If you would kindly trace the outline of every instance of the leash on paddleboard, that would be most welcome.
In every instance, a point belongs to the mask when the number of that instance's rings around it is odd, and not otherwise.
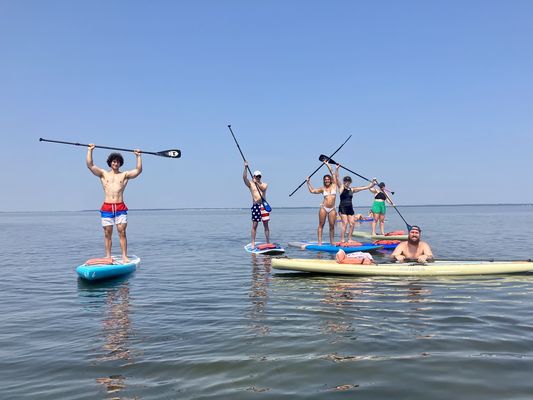
[[[171,150],[166,150],[158,152],[140,151],[140,153],[153,155],[170,158],[181,158],[181,151],[177,149],[169,149]],[[52,140],[42,138],[38,138],[40,142],[46,142],[63,144],[70,145],[78,146],[89,147],[89,145],[75,142],[68,142],[64,141]],[[129,152],[136,152],[132,149],[128,149],[112,147],[105,146],[95,145],[95,148],[98,148],[114,150]]]
[[[256,186],[257,190],[260,195],[263,206],[266,212],[271,212],[272,208],[263,196],[262,197],[261,191],[257,183],[253,178],[254,178],[252,173],[248,165],[247,166],[247,161],[233,132],[231,128],[231,125],[228,125],[228,129],[229,129],[232,136],[243,159],[243,160],[246,164],[246,167],[249,173],[252,178],[252,180]]]
[[[408,231],[410,231],[412,227],[405,219],[397,208],[396,206],[391,199],[386,193],[387,191],[394,195],[394,192],[390,191],[387,189],[383,189],[379,188],[379,189],[385,196],[389,202],[394,208],[397,212],[398,214],[406,225]],[[329,163],[336,165],[340,165],[338,163],[331,159],[331,157],[332,156],[328,157],[323,154],[319,156],[319,160],[323,162],[326,161]],[[371,180],[349,169],[344,167],[342,165],[339,167],[343,168],[348,171],[369,182],[373,182]]]
[[[352,136],[353,135],[349,135],[349,137],[345,140],[341,146],[334,151],[329,158],[330,158],[336,154],[346,143]],[[306,179],[291,193],[289,194],[289,198],[290,197],[302,186],[307,182],[307,179]],[[314,170],[309,176],[309,178],[313,176],[324,164],[322,163],[319,167]]]

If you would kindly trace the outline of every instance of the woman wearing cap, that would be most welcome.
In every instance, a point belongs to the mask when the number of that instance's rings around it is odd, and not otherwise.
[[[377,180],[373,178],[372,182],[365,186],[351,187],[352,179],[350,176],[344,176],[342,184],[340,183],[339,172],[340,164],[337,164],[336,177],[340,195],[340,203],[338,208],[342,225],[341,230],[340,241],[344,243],[347,228],[349,225],[349,233],[347,239],[350,240],[353,233],[355,221],[355,213],[353,207],[353,194],[363,190],[366,190],[371,188],[377,184]],[[358,214],[361,218],[362,215]]]
[[[322,245],[322,234],[324,225],[327,217],[329,224],[329,233],[330,243],[334,245],[334,231],[336,219],[335,203],[336,199],[336,189],[337,183],[336,176],[333,172],[331,167],[325,159],[324,163],[331,173],[323,176],[323,186],[316,189],[313,188],[310,182],[310,177],[307,177],[307,185],[310,192],[314,194],[323,194],[324,197],[319,210],[319,222],[317,231],[318,237],[318,245]]]
[[[385,182],[380,182],[377,189],[373,187],[368,190],[375,194],[374,201],[372,208],[373,217],[372,226],[372,235],[376,235],[376,225],[379,220],[381,235],[385,235],[384,227],[384,223],[386,211],[386,202],[394,206],[394,205],[390,199],[385,193]]]

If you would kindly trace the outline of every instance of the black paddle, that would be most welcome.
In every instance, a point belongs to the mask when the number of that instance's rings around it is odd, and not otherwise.
[[[323,162],[323,161],[328,160],[328,163],[335,165],[339,165],[339,164],[329,157],[327,157],[327,156],[323,154],[319,156],[319,160]],[[341,165],[341,169],[342,168],[351,173],[369,182],[373,182],[371,180],[347,168]],[[387,189],[384,189],[393,195],[396,193]]]
[[[463,261],[468,262],[492,262],[496,263],[501,262],[533,262],[533,259],[528,259],[524,260],[522,259],[506,260],[502,260],[491,258],[441,258],[428,260],[426,263],[418,263],[418,260],[413,258],[406,258],[403,263],[419,264],[423,264],[430,263],[437,261],[444,261],[459,262]],[[391,259],[384,262],[382,261],[378,263],[380,264],[397,263],[401,264],[402,263],[394,259]]]
[[[341,146],[334,151],[329,158],[330,158],[338,152],[345,144],[351,137],[353,135],[349,135],[349,137],[345,140]],[[302,186],[307,182],[307,180],[306,178],[290,195],[289,193],[289,197],[290,197]],[[324,164],[322,164],[317,168],[315,170],[310,176],[309,174],[309,178],[315,174]]]
[[[433,260],[436,261],[456,261],[458,262],[463,261],[472,262],[470,261],[491,262],[496,262],[494,263],[501,262],[533,262],[533,259],[524,259],[504,260],[492,258],[440,258]]]
[[[410,231],[412,227],[405,219],[399,211],[385,191],[380,188],[379,190],[384,194],[387,199],[391,204],[397,212],[406,225],[408,231]],[[334,164],[338,165],[338,163],[334,162],[331,158],[324,155],[321,155],[319,158],[320,161],[323,161],[328,160],[328,162]],[[362,176],[352,171],[345,168],[348,171],[360,177],[365,180],[371,182],[369,179]],[[394,191],[390,193],[394,194]]]
[[[181,158],[181,151],[177,149],[168,150],[157,152],[140,151],[144,154],[149,154],[159,156],[170,158]],[[87,144],[82,144],[80,143],[61,141],[44,139],[39,137],[39,141],[55,143],[71,145],[87,147],[90,146]],[[100,146],[96,145],[95,148],[98,148],[114,150],[130,152],[135,152],[131,149],[115,148],[116,147]]]
[[[248,165],[246,165],[246,167],[249,173],[252,178],[252,180],[255,184],[259,194],[260,194],[261,200],[264,208],[266,212],[271,212],[272,209],[268,202],[263,197],[261,194],[261,191],[256,181],[254,180],[253,179],[253,175]],[[244,162],[247,163],[246,158],[245,158],[241,149],[231,128],[231,125],[227,125],[235,142]]]

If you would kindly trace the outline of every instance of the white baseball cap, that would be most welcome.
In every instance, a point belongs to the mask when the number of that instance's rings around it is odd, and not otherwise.
[[[262,175],[261,171],[257,170],[253,172],[253,176],[255,177],[256,176],[260,176]]]

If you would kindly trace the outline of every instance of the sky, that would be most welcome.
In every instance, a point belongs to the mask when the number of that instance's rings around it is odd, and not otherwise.
[[[353,135],[333,159],[366,178],[376,177],[394,191],[397,205],[505,203],[533,203],[532,167],[533,127],[533,6],[532,0],[406,1],[279,0],[263,1],[213,0],[177,1],[113,1],[0,0],[0,166],[4,188],[0,192],[0,211],[69,211],[98,209],[104,197],[99,180],[85,167],[85,147],[38,142],[42,138],[150,151],[181,149],[181,159],[143,155],[143,174],[128,183],[124,197],[129,209],[249,207],[252,199],[242,180],[243,162],[226,125],[230,124],[253,171],[258,168],[269,185],[267,199],[273,208],[318,206],[322,199],[302,186],[292,197],[288,196],[319,164],[319,154],[330,154]],[[355,206],[370,206],[373,197],[366,191],[354,195]],[[104,168],[109,150],[95,149],[95,164]],[[124,152],[126,170],[134,168],[135,156]],[[320,187],[324,168],[311,178],[313,186]],[[367,182],[353,175],[354,186]]]

